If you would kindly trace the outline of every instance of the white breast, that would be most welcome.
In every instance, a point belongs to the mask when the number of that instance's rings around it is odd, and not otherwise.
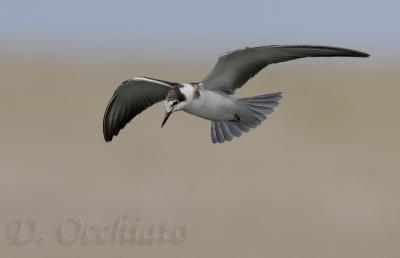
[[[201,117],[205,119],[217,121],[220,120],[231,120],[235,118],[234,115],[236,111],[236,100],[232,97],[228,95],[218,93],[213,91],[205,90],[200,90],[200,97],[194,98],[185,106],[183,110],[191,114]]]

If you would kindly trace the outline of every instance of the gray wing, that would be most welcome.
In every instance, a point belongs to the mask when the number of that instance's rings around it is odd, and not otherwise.
[[[143,77],[136,77],[123,82],[115,91],[106,109],[103,120],[103,131],[104,137],[107,142],[112,140],[113,136],[117,136],[120,130],[137,115],[146,109],[159,101],[164,100],[169,90],[173,87],[179,84]]]
[[[272,45],[270,46],[266,46],[247,48],[229,52],[219,58],[215,66],[205,79],[203,79],[201,83],[205,89],[222,91],[228,94],[233,94],[235,90],[243,85],[251,78],[257,74],[261,70],[270,64],[282,62],[307,57],[327,57],[338,56],[361,57],[368,57],[368,54],[358,51],[347,49],[334,47],[301,45],[282,45]]]

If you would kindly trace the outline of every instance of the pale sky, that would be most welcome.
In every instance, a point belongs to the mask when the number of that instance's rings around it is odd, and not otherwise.
[[[325,1],[310,0],[294,1],[281,0],[269,1],[254,0],[244,1],[215,1],[211,0],[185,1],[181,0],[163,1],[104,1],[98,0],[80,1],[76,0],[62,1],[50,0],[20,1],[16,0],[4,1],[0,1],[0,34],[4,44],[30,49],[55,48],[65,51],[80,49],[91,51],[118,48],[132,49],[150,47],[169,49],[193,49],[213,46],[222,49],[228,49],[249,45],[295,43],[327,44],[365,49],[394,50],[396,54],[400,40],[400,20],[399,15],[400,1],[351,1],[347,0]]]

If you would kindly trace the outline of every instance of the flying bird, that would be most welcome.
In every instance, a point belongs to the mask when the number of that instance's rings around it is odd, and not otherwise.
[[[105,111],[103,122],[103,133],[106,142],[110,141],[119,134],[120,130],[137,115],[154,104],[164,100],[166,108],[165,115],[161,125],[162,128],[172,113],[181,110],[191,114],[211,121],[211,138],[213,143],[221,143],[232,140],[258,126],[273,112],[282,96],[280,92],[244,98],[238,98],[232,97],[236,89],[240,88],[250,79],[268,65],[306,57],[333,57],[337,56],[350,57],[368,57],[368,53],[343,48],[323,46],[301,45],[269,45],[271,46],[249,47],[229,52],[221,56],[211,71],[202,81],[195,83],[177,83],[145,77],[134,77],[123,82],[115,91]]]

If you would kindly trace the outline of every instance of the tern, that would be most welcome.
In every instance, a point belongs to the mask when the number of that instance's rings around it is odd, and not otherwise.
[[[259,126],[274,110],[282,96],[280,92],[244,98],[237,98],[233,97],[235,90],[242,87],[246,82],[268,65],[306,57],[369,57],[367,53],[349,49],[335,47],[304,45],[269,45],[271,46],[249,47],[229,52],[220,57],[211,71],[202,81],[195,83],[177,83],[145,77],[134,77],[123,82],[115,91],[106,108],[103,121],[103,132],[105,141],[109,142],[137,115],[154,104],[164,100],[166,108],[165,115],[161,125],[162,128],[172,113],[181,110],[204,119],[211,120],[211,138],[213,143],[222,143],[233,139]]]

